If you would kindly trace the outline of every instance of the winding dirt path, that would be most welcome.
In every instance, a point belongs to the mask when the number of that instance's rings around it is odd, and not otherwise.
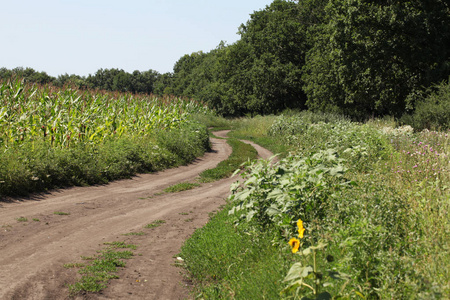
[[[71,188],[28,199],[19,199],[13,202],[0,204],[0,299],[68,299],[67,283],[73,283],[79,275],[76,269],[67,269],[62,266],[67,263],[82,262],[79,256],[91,256],[104,247],[104,242],[123,241],[138,246],[134,257],[127,261],[127,266],[118,273],[119,279],[111,280],[109,286],[99,294],[80,295],[75,299],[183,299],[189,296],[189,286],[184,282],[180,269],[174,266],[176,255],[183,243],[196,229],[201,227],[208,221],[209,213],[216,210],[225,203],[224,199],[228,196],[230,184],[237,179],[230,178],[207,184],[191,190],[173,194],[160,194],[164,188],[180,182],[191,181],[202,171],[214,167],[231,154],[231,150],[225,140],[212,138],[213,151],[196,160],[193,164],[152,174],[139,175],[129,180],[123,180],[100,186]],[[144,226],[157,220],[166,221],[160,227],[147,229]],[[260,156],[266,159],[273,154],[252,143],[260,152]],[[141,236],[124,236],[127,232],[146,232]],[[227,131],[214,133],[218,136],[225,138]],[[16,220],[21,216],[29,220],[23,223]],[[71,215],[55,215],[54,212],[65,212]]]

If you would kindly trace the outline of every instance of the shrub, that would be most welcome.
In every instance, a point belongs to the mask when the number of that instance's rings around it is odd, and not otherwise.
[[[417,103],[414,114],[411,116],[406,115],[401,118],[404,123],[410,124],[417,130],[429,129],[431,130],[438,129],[445,130],[450,129],[450,81],[446,82],[443,82],[435,87],[436,90],[423,100]]]

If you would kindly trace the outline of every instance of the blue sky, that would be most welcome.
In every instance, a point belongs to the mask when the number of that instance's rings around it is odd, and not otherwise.
[[[126,1],[106,0],[17,0],[3,2],[0,11],[0,35],[2,39],[0,50],[0,67],[11,69],[17,67],[30,67],[38,71],[44,71],[53,76],[66,73],[85,76],[94,73],[100,68],[118,68],[130,72],[137,70],[143,71],[152,69],[161,73],[172,72],[174,63],[182,56],[197,51],[208,52],[216,47],[223,39],[228,45],[239,39],[238,27],[249,20],[251,13],[263,9],[273,1],[267,0],[228,0],[224,1],[190,0],[130,0]]]

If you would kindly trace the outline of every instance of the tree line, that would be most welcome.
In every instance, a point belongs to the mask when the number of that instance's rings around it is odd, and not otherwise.
[[[155,93],[158,87],[157,80],[163,76],[156,71],[150,70],[142,72],[137,70],[129,73],[121,69],[100,69],[93,75],[90,74],[86,77],[73,74],[72,75],[64,74],[57,77],[53,77],[44,72],[36,71],[31,68],[18,67],[11,70],[4,68],[0,68],[0,79],[6,80],[14,77],[23,79],[25,82],[41,84],[51,84],[58,87],[71,86],[81,89],[94,89],[112,91],[139,93],[150,94]]]
[[[201,51],[184,55],[175,63],[173,72],[161,74],[153,70],[129,73],[118,69],[100,69],[95,74],[84,77],[64,74],[55,79],[43,72],[34,72],[28,68],[18,70],[31,81],[41,83],[50,82],[57,85],[74,84],[81,88],[93,88],[141,93],[170,94],[190,97],[206,102],[224,116],[277,113],[287,108],[337,112],[356,118],[389,115],[399,116],[412,112],[438,84],[450,78],[450,7],[446,0],[405,1],[337,0],[300,0],[294,1],[274,0],[269,6],[250,15],[250,19],[239,27],[240,40],[227,46],[223,41],[214,49],[208,52]],[[0,69],[0,77],[13,70]]]

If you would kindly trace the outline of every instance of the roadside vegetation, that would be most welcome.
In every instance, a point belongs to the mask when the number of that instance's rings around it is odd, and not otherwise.
[[[0,175],[0,197],[20,195],[74,185],[87,185],[103,183],[120,178],[127,178],[139,172],[151,172],[188,163],[210,149],[208,131],[204,125],[194,120],[193,114],[214,114],[205,106],[195,101],[176,98],[148,96],[67,89],[58,89],[51,86],[35,86],[25,84],[18,80],[0,83]]]
[[[247,299],[251,298],[286,299],[392,299],[447,299],[450,295],[450,245],[448,239],[450,232],[449,211],[450,207],[449,172],[450,142],[447,131],[415,131],[410,126],[398,126],[393,118],[376,119],[363,123],[357,123],[337,114],[302,112],[288,112],[279,116],[258,117],[235,121],[233,136],[264,142],[265,146],[276,152],[284,148],[281,161],[273,166],[264,161],[248,163],[243,174],[245,183],[232,186],[232,193],[225,208],[215,216],[184,245],[180,253],[190,278],[195,284],[194,294],[203,299]]]
[[[257,158],[257,151],[250,145],[244,143],[236,139],[228,139],[228,143],[232,146],[232,154],[225,160],[219,163],[215,168],[206,170],[201,173],[200,174],[199,182],[205,183],[206,182],[210,182],[225,178],[231,176],[233,173],[235,171],[241,167],[243,163],[253,160]]]
[[[200,186],[200,183],[204,183],[216,181],[225,178],[230,177],[236,170],[241,168],[244,163],[255,160],[257,157],[257,151],[253,147],[234,138],[227,139],[227,143],[232,147],[232,153],[226,160],[222,161],[214,168],[203,171],[196,180],[196,182],[183,182],[169,187],[164,190],[164,192],[169,193],[178,192],[191,189]]]

